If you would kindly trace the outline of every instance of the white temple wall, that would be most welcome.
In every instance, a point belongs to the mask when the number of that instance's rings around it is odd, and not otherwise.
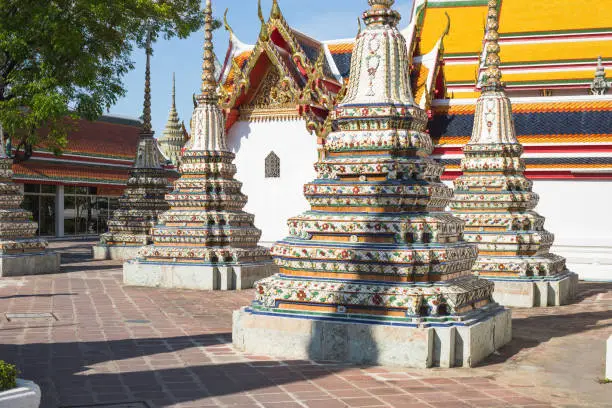
[[[261,244],[267,246],[287,236],[287,219],[310,209],[303,193],[303,185],[315,178],[314,164],[317,159],[317,149],[316,136],[308,134],[304,120],[287,120],[283,121],[249,122],[239,121],[232,126],[227,135],[228,147],[236,153],[235,163],[238,169],[236,179],[243,183],[242,192],[248,196],[248,202],[245,211],[255,214],[255,226],[262,230]],[[280,159],[280,178],[265,178],[265,158],[273,151]]]
[[[553,252],[566,257],[568,266],[571,271],[578,273],[581,279],[588,280],[603,280],[612,281],[612,216],[610,216],[610,203],[612,199],[612,181],[606,180],[535,180],[533,191],[540,195],[540,201],[536,211],[546,218],[545,228],[555,234],[555,244],[552,249]]]

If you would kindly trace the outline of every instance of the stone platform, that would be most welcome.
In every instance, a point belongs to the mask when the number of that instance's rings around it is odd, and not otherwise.
[[[154,287],[180,289],[207,290],[238,290],[252,288],[255,281],[265,278],[278,272],[278,268],[271,261],[266,262],[229,266],[219,266],[208,264],[179,264],[144,262],[140,260],[133,260],[124,263],[123,272],[124,284],[134,286]]]
[[[55,252],[47,251],[42,252],[8,255],[0,255],[0,277],[51,274],[60,272],[60,254]]]
[[[134,259],[138,257],[138,252],[142,246],[113,246],[97,244],[92,247],[92,255],[95,260],[120,260],[122,261]]]
[[[486,277],[485,278],[495,283],[495,289],[493,295],[493,299],[498,303],[505,306],[514,307],[541,307],[566,305],[572,302],[576,296],[576,289],[578,285],[578,275],[571,272],[548,277],[538,277],[519,279],[510,278],[506,279],[497,278],[493,279]]]
[[[511,312],[498,305],[493,304],[483,308],[468,320],[462,322],[398,323],[373,324],[352,319],[313,317],[298,315],[292,318],[286,314],[280,315],[257,311],[249,307],[235,311],[233,317],[233,343],[236,348],[249,354],[261,354],[290,359],[306,359],[318,361],[338,361],[351,363],[420,368],[439,367],[472,367],[511,340]]]

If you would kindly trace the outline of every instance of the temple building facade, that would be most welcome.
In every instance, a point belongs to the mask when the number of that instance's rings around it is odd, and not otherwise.
[[[502,0],[498,4],[502,71],[513,107],[515,127],[519,142],[524,146],[525,173],[540,196],[539,212],[546,216],[548,229],[556,235],[554,251],[567,258],[568,267],[586,279],[612,279],[609,267],[612,262],[612,219],[605,217],[607,199],[592,199],[610,190],[612,175],[612,96],[606,86],[605,72],[612,64],[612,34],[603,4],[594,0],[560,2],[548,0],[535,3]],[[282,219],[308,208],[300,187],[315,176],[313,164],[324,139],[331,130],[328,112],[345,91],[349,78],[354,39],[321,41],[293,29],[282,15],[282,0],[273,0],[271,13],[265,19],[260,10],[261,30],[255,45],[243,44],[231,26],[231,10],[225,22],[231,36],[221,72],[221,102],[227,113],[228,143],[236,154],[238,174],[250,199],[246,209],[256,214],[264,243],[270,244],[288,233]],[[480,92],[479,82],[484,70],[484,37],[488,2],[484,0],[419,0],[414,3],[412,14],[399,29],[406,41],[410,62],[410,78],[415,101],[430,116],[429,128],[435,147],[432,157],[446,166],[442,179],[450,185],[460,174],[462,148],[469,140],[473,126],[476,100]]]
[[[13,181],[22,187],[24,195],[23,208],[31,212],[38,225],[35,235],[47,238],[69,238],[90,237],[105,233],[108,229],[108,222],[113,212],[119,205],[118,199],[123,194],[136,153],[142,123],[139,120],[113,116],[103,116],[95,121],[78,120],[68,134],[68,143],[61,155],[56,155],[43,145],[35,147],[27,160],[18,154],[12,165]]]

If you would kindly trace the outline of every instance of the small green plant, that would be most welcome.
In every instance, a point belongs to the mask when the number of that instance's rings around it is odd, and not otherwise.
[[[5,391],[16,387],[16,381],[18,373],[16,366],[5,362],[5,361],[0,360],[0,391]]]

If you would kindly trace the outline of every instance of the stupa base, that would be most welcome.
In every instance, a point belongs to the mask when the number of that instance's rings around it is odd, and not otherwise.
[[[511,340],[511,312],[495,303],[482,308],[472,319],[460,322],[443,322],[387,323],[380,321],[372,323],[346,318],[311,316],[303,314],[280,314],[256,310],[248,306],[233,313],[233,345],[246,353],[272,356],[277,358],[298,359],[420,368],[439,367],[472,367]]]
[[[236,290],[252,288],[256,281],[265,278],[278,272],[276,265],[271,261],[256,263],[222,266],[207,264],[194,264],[160,263],[148,262],[136,259],[124,263],[123,271],[124,285],[137,286],[182,289],[205,290]]]
[[[143,245],[107,245],[99,244],[92,247],[92,255],[95,260],[127,260],[134,259],[138,257],[138,252]]]
[[[16,254],[12,255],[0,255],[0,277],[51,274],[60,272],[61,256],[59,252],[45,251],[44,252]]]
[[[514,307],[538,307],[557,306],[569,304],[575,299],[578,282],[578,275],[571,272],[567,272],[559,275],[542,277],[516,278],[495,278],[484,276],[480,277],[494,282],[495,286],[493,294],[493,299],[498,303],[505,306]]]

